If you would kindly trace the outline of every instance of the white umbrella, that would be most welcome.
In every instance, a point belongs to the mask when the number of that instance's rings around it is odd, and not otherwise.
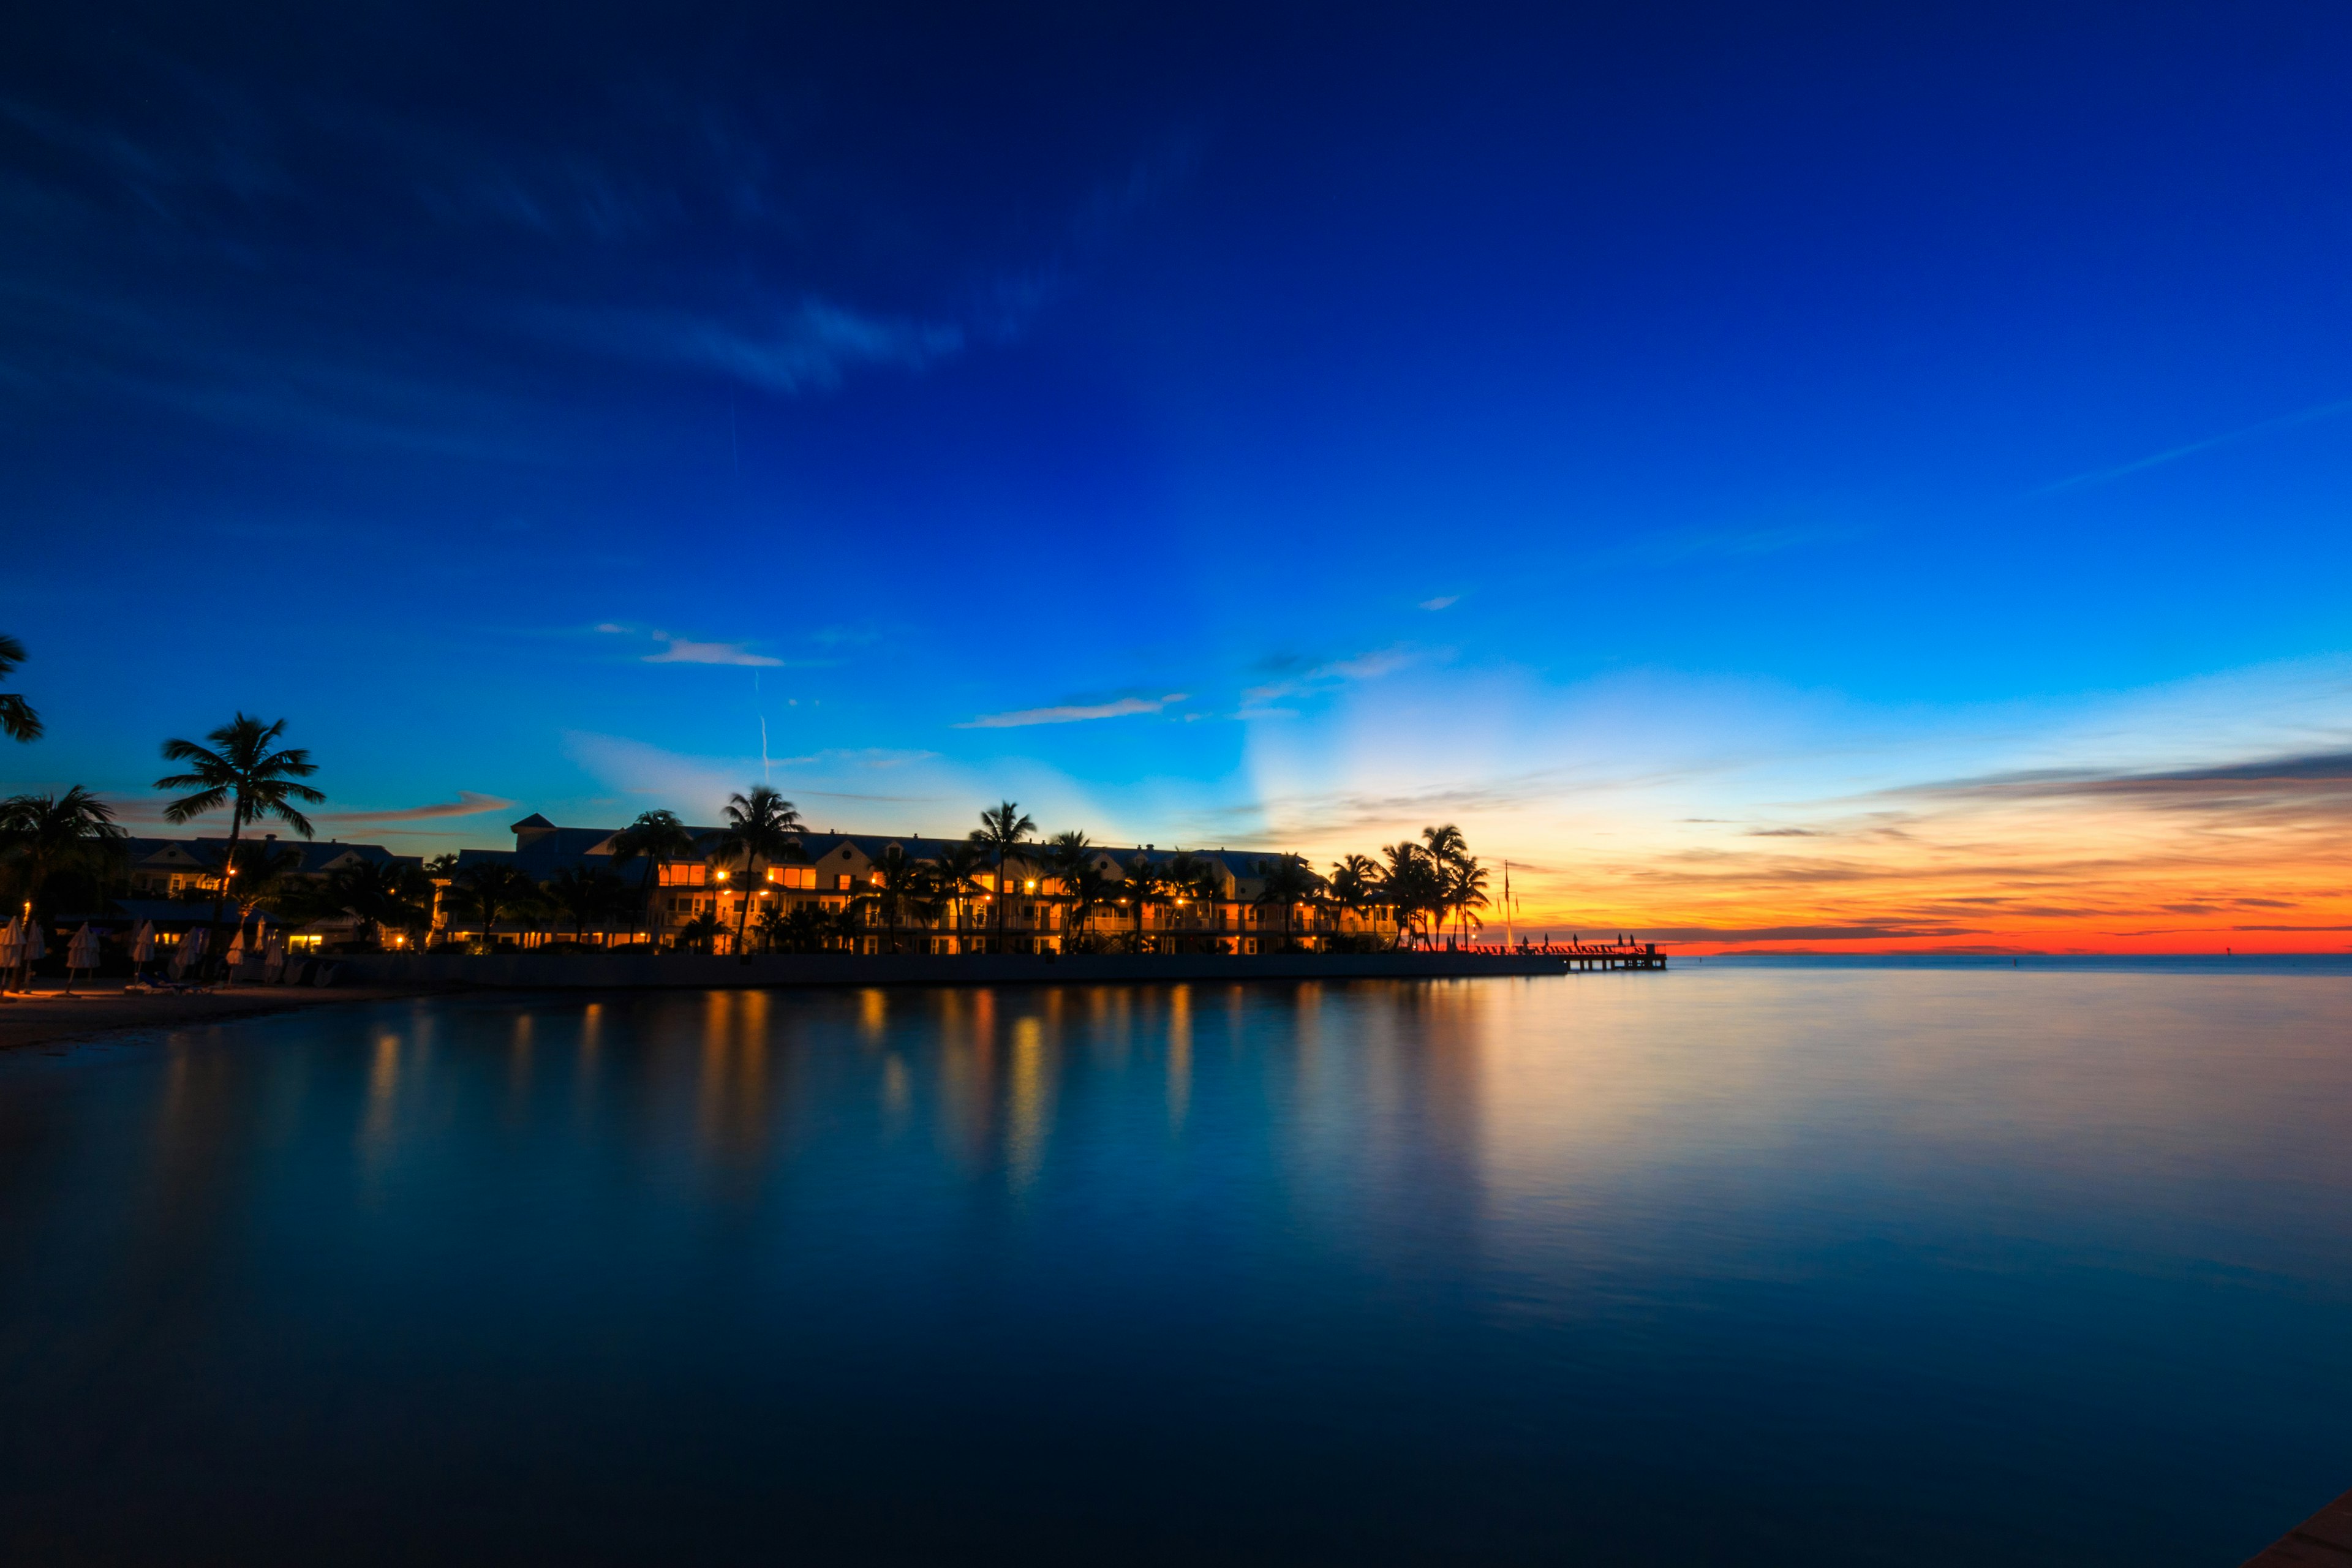
[[[185,933],[177,946],[171,966],[174,978],[183,976],[200,962],[204,954],[207,933],[205,928],[194,928]]]
[[[232,969],[241,963],[246,955],[245,922],[242,918],[225,956],[225,963]]]
[[[12,917],[5,928],[0,928],[0,991],[6,990],[11,973],[23,960],[23,926],[19,918]]]
[[[151,921],[142,921],[133,934],[131,956],[135,963],[143,965],[153,961],[156,950],[153,929]]]
[[[26,926],[23,961],[27,963],[37,962],[47,955],[42,925],[37,921],[29,921]]]
[[[268,933],[264,947],[262,978],[267,983],[277,983],[282,976],[287,958],[281,933],[273,929]]]
[[[72,995],[73,976],[76,971],[89,972],[95,969],[99,962],[99,939],[89,924],[86,921],[73,937],[68,949],[68,971],[66,994]]]

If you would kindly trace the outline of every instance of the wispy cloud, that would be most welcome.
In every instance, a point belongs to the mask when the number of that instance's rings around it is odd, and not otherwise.
[[[2057,769],[2029,770],[1923,784],[1888,793],[1950,799],[2021,800],[2072,797],[2099,797],[2185,809],[2268,808],[2324,804],[2352,808],[2352,752],[2329,752],[2270,757],[2235,763],[2144,772]]]
[[[782,658],[751,652],[743,643],[703,642],[681,638],[667,638],[668,646],[664,651],[643,656],[643,662],[661,664],[681,664],[777,668],[784,665]]]
[[[544,317],[566,337],[585,345],[628,355],[716,369],[758,386],[786,394],[833,390],[854,369],[875,367],[919,371],[964,350],[968,335],[959,324],[868,312],[812,296],[785,307],[758,308],[732,316],[677,311],[603,314],[551,313]]]
[[[2352,413],[2352,398],[2327,403],[2191,442],[2119,465],[2074,475],[2029,492],[2032,496],[2042,497],[2099,485],[2252,437]]]
[[[1446,609],[1460,602],[1461,595],[1446,595],[1419,602],[1418,607],[1425,611],[1435,612]]]
[[[510,799],[461,790],[456,801],[383,810],[320,813],[318,820],[342,825],[374,825],[455,818],[512,808],[516,803]]]
[[[1317,665],[1297,675],[1244,689],[1240,717],[1245,719],[1289,716],[1291,710],[1275,709],[1270,705],[1285,698],[1305,695],[1388,675],[1412,663],[1415,655],[1405,647],[1394,647]]]
[[[1061,705],[980,716],[954,727],[961,729],[1005,729],[1095,721],[1160,712],[1168,706],[1187,700],[1184,693],[1171,693],[1158,699],[1127,698],[1106,703]]]

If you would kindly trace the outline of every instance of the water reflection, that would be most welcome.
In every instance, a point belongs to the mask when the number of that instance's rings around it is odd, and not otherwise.
[[[333,1533],[359,1517],[394,1555],[510,1557],[561,1518],[567,1560],[743,1554],[772,1543],[780,1485],[815,1557],[951,1559],[1017,1525],[1040,1556],[1101,1561],[1148,1518],[1179,1561],[1242,1557],[1654,1561],[1659,1540],[1695,1541],[1688,1561],[1867,1562],[1893,1539],[1916,1561],[2235,1561],[2352,1476],[2352,1450],[2330,1415],[2351,1392],[2352,1005],[2340,980],[1728,972],[1536,982],[654,994],[513,1005],[485,998],[311,1014],[0,1066],[0,1369],[17,1410],[0,1454],[22,1505],[0,1510],[0,1550],[28,1524],[100,1542],[90,1557],[288,1559],[286,1520]],[[437,1502],[485,1477],[516,1503],[494,1519]]]

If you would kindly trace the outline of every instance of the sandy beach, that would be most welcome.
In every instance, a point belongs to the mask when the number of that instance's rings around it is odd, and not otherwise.
[[[59,988],[37,989],[29,994],[11,993],[0,1005],[0,1050],[71,1040],[125,1030],[175,1027],[307,1008],[379,1000],[421,994],[415,986],[370,986],[325,988],[251,986],[199,994],[126,994],[119,984],[79,988],[69,997]]]

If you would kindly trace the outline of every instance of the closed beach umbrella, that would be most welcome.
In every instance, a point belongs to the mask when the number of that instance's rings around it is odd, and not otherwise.
[[[152,921],[142,921],[132,937],[132,958],[135,963],[142,964],[153,962],[156,947]]]
[[[15,970],[23,958],[22,940],[23,927],[19,920],[12,917],[7,925],[0,930],[0,989],[5,989],[10,979],[9,972]]]
[[[70,969],[93,970],[98,966],[100,960],[100,939],[90,925],[86,921],[76,932],[69,944],[68,961]]]
[[[173,956],[172,968],[175,974],[184,974],[202,960],[205,950],[207,933],[202,927],[189,931],[182,939]]]
[[[242,962],[246,954],[245,922],[241,920],[225,956],[225,962],[232,969]]]
[[[47,956],[47,952],[42,929],[38,921],[27,922],[25,928],[25,942],[23,962],[28,963],[39,961]]]

